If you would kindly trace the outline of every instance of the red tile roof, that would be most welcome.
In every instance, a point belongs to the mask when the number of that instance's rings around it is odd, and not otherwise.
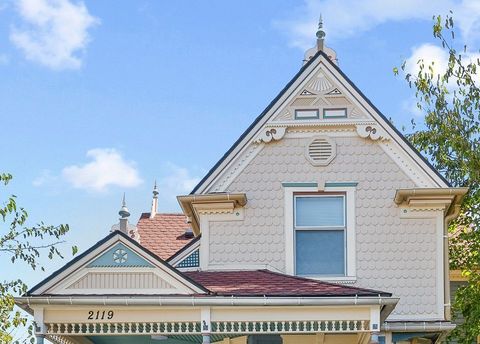
[[[190,227],[186,222],[186,217],[182,214],[177,214],[173,213],[169,214],[156,214],[154,218],[150,220],[150,213],[142,213],[142,214],[137,224],[137,228],[139,236],[139,243],[146,248],[165,260],[169,258],[186,245],[194,238],[185,238],[185,230]]]
[[[183,273],[196,282],[202,285],[213,293],[223,296],[317,296],[336,296],[340,297],[355,296],[392,296],[389,293],[367,289],[348,286],[281,274],[266,270],[255,270],[253,271],[192,271]]]

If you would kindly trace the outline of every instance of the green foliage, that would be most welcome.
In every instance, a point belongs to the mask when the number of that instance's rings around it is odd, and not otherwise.
[[[4,258],[8,259],[13,263],[24,262],[34,270],[38,268],[44,270],[43,266],[39,266],[39,259],[46,250],[49,259],[53,259],[56,257],[64,258],[58,248],[58,245],[64,242],[62,238],[69,230],[68,225],[62,225],[56,226],[46,225],[42,222],[33,227],[29,227],[25,226],[28,216],[25,209],[17,205],[17,199],[15,195],[10,195],[7,200],[0,204],[0,258]],[[13,341],[12,331],[20,326],[27,326],[27,320],[15,306],[14,300],[14,296],[24,294],[28,288],[20,279],[12,281],[0,281],[0,343],[9,343]],[[5,173],[0,173],[0,184],[6,187],[12,179],[12,175]],[[77,253],[77,248],[73,246],[72,253]],[[31,335],[32,332],[31,325],[28,330]]]
[[[416,63],[420,71],[415,75],[408,74],[405,62],[401,67],[408,85],[415,90],[418,108],[425,113],[424,125],[418,126],[413,122],[413,133],[407,136],[414,146],[430,158],[433,165],[450,181],[453,186],[471,188],[464,200],[460,216],[448,229],[452,235],[450,248],[451,268],[461,269],[464,275],[468,277],[468,285],[458,291],[454,304],[455,313],[462,314],[466,321],[454,331],[453,336],[462,343],[472,343],[480,334],[480,205],[480,90],[479,86],[480,76],[476,73],[480,65],[480,60],[467,52],[467,46],[457,50],[454,45],[454,24],[451,14],[443,18],[439,16],[434,16],[433,33],[448,54],[446,70],[438,71],[434,63],[426,64],[422,59]],[[398,74],[400,69],[394,68],[394,74]]]

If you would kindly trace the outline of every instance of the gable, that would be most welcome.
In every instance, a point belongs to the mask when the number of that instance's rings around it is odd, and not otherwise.
[[[141,246],[123,233],[117,231],[111,234],[30,290],[27,295],[96,295],[100,294],[119,295],[147,294],[162,295],[177,294],[186,295],[209,292],[205,288],[190,279],[161,259]]]
[[[359,137],[378,140],[382,147],[413,181],[417,187],[425,187],[436,188],[449,186],[448,182],[419,154],[393,126],[356,87],[328,58],[321,50],[307,63],[226,153],[192,191],[194,193],[220,192],[225,191],[232,179],[238,175],[241,171],[262,149],[262,144],[282,139],[294,127],[310,128],[310,130],[329,127],[345,128],[349,127],[355,129]],[[318,111],[318,119],[295,120],[295,110],[314,109]],[[334,109],[338,108],[345,109],[347,115],[343,118],[338,117],[326,121],[323,115],[325,108]]]
[[[146,267],[153,268],[153,265],[136,253],[122,243],[119,242],[88,264],[86,268],[100,267],[104,268],[137,267]]]

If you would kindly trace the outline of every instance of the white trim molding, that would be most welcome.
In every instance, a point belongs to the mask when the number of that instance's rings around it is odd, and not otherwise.
[[[316,193],[320,192],[329,193],[344,193],[346,200],[346,275],[341,277],[325,276],[306,276],[310,278],[327,281],[344,282],[351,282],[356,280],[356,247],[355,224],[355,195],[357,182],[308,182],[304,183],[294,182],[282,182],[284,190],[285,228],[284,227],[285,239],[285,254],[286,274],[295,275],[295,261],[294,238],[294,194],[300,192]]]

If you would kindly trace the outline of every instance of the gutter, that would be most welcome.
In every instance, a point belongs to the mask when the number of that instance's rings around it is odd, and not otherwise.
[[[131,305],[146,306],[256,306],[321,306],[380,305],[396,305],[400,298],[382,297],[350,297],[346,298],[334,297],[233,297],[216,297],[194,296],[183,297],[145,296],[103,296],[99,297],[71,296],[30,296],[16,297],[15,301],[18,306],[43,305],[96,305],[127,306]]]
[[[428,322],[412,322],[407,321],[403,322],[385,322],[382,327],[383,331],[406,332],[439,332],[450,331],[455,329],[456,325],[448,321]]]
[[[445,217],[444,222],[444,238],[443,242],[444,256],[444,315],[446,320],[451,320],[451,299],[450,295],[451,291],[450,284],[450,279],[449,256],[449,242],[448,231],[449,223],[453,220],[459,215],[461,208],[461,204],[455,204],[453,207],[453,212]]]
[[[200,222],[199,215],[195,208],[201,206],[207,207],[211,210],[215,209],[216,206],[223,210],[229,210],[233,211],[233,208],[240,206],[241,207],[245,206],[247,202],[247,198],[245,193],[214,193],[210,194],[205,194],[176,196],[183,212],[187,218],[187,221],[192,224],[192,228],[196,236],[200,235]]]

